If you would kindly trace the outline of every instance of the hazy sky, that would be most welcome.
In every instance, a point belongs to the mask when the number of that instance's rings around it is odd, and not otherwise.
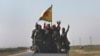
[[[61,20],[62,23],[61,24],[62,27],[66,27],[66,29],[69,23],[70,25],[70,29],[68,34],[68,38],[70,41],[72,46],[73,45],[79,45],[80,43],[80,37],[82,41],[82,46],[83,44],[85,45],[90,44],[90,35],[92,38],[92,43],[95,44],[100,44],[100,0],[58,0],[60,1],[56,0],[0,0],[0,48],[5,47],[11,47],[28,46],[26,47],[31,46],[32,41],[30,37],[31,37],[32,31],[34,28],[35,23],[37,22],[42,12],[43,11],[49,7],[50,7],[52,3],[53,7],[53,22],[54,24],[57,20]],[[45,22],[43,21],[39,21],[39,24],[43,24]]]

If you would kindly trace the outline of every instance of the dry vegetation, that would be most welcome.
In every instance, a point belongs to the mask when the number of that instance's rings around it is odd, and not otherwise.
[[[83,46],[71,46],[71,48],[69,56],[100,56],[100,45],[87,45]],[[17,53],[21,52],[25,52],[23,51],[27,50],[27,48],[20,47],[18,48],[12,48],[4,49],[0,50],[0,56],[5,56]]]
[[[72,46],[70,52],[70,56],[100,56],[100,45],[87,45],[83,46],[79,47],[81,46]]]
[[[12,48],[0,49],[0,56],[6,56],[12,54],[23,52],[28,49],[25,47],[19,47],[17,48]]]

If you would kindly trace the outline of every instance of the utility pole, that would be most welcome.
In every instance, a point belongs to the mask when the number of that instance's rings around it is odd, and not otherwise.
[[[80,49],[81,49],[85,48],[82,46],[82,40],[80,36],[79,39]]]
[[[74,43],[74,39],[73,41],[72,39],[73,45],[76,45]]]
[[[79,37],[79,41],[80,47],[82,46],[82,42],[81,37]]]
[[[92,37],[90,35],[90,50],[92,50]]]
[[[90,45],[92,45],[92,37],[90,35]]]

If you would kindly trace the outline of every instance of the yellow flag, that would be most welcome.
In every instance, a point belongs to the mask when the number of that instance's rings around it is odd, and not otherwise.
[[[51,7],[50,7],[42,13],[40,19],[38,20],[44,20],[45,21],[52,22],[52,4]]]

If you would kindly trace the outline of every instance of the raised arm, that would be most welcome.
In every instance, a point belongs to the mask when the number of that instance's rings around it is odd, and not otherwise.
[[[57,29],[60,33],[60,27],[61,21],[57,21]]]
[[[34,29],[32,32],[31,38],[34,39],[34,35],[35,31]]]
[[[69,24],[66,31],[66,35],[68,33],[70,26]]]

